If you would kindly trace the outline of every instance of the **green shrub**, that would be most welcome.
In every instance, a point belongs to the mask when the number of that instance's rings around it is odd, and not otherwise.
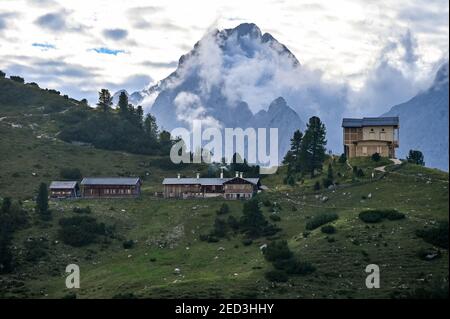
[[[369,223],[376,223],[380,222],[384,219],[393,220],[397,220],[404,219],[405,215],[402,213],[395,210],[389,209],[391,210],[370,210],[364,211],[359,214],[359,218],[364,222]]]
[[[311,264],[307,262],[302,262],[292,257],[293,258],[277,260],[273,262],[274,267],[278,270],[282,270],[288,274],[295,275],[306,275],[315,271],[315,267]]]
[[[221,215],[229,213],[229,206],[225,203],[223,203],[219,209],[216,213],[218,214],[216,215]]]
[[[265,277],[268,281],[275,282],[287,282],[289,278],[285,271],[279,270],[271,270],[265,273]]]
[[[239,221],[233,216],[228,216],[227,223],[229,228],[233,230],[233,231],[237,231],[239,228]]]
[[[71,168],[62,168],[60,171],[60,177],[65,180],[79,180],[82,178],[82,174],[80,170],[81,169],[69,167]]]
[[[244,239],[243,238],[242,243],[244,246],[248,246],[252,245],[253,241],[252,239]]]
[[[60,219],[59,224],[61,227],[58,232],[59,238],[66,244],[71,246],[78,247],[84,246],[92,243],[101,235],[106,236],[109,232],[106,227],[104,223],[97,223],[96,219],[92,217],[86,216],[74,216],[76,217],[64,218]]]
[[[416,231],[417,236],[421,238],[426,242],[439,247],[446,249],[448,249],[449,245],[449,237],[448,239],[449,231],[449,223],[446,221],[438,223],[437,227],[426,228]]]
[[[318,181],[316,181],[313,187],[314,191],[319,191],[321,188],[320,182]]]
[[[371,159],[376,162],[378,162],[382,159],[381,158],[380,154],[376,152],[377,153],[372,154]]]
[[[45,240],[41,240],[35,239],[30,241],[26,240],[24,243],[25,251],[25,259],[30,262],[36,262],[40,260],[47,255],[47,252],[49,248],[48,246],[48,242]]]
[[[272,202],[271,204],[270,200],[267,199],[263,201],[263,205],[266,207],[271,207],[272,206]]]
[[[347,158],[345,154],[346,153],[342,153],[339,158],[338,162],[342,164],[345,164],[347,160]]]
[[[281,221],[281,217],[279,215],[275,214],[271,214],[269,217],[272,221],[277,222]]]
[[[223,220],[219,218],[216,218],[214,224],[214,228],[211,234],[212,235],[221,238],[221,237],[225,237],[227,232],[227,223]]]
[[[272,262],[278,260],[291,258],[293,254],[292,253],[289,248],[287,244],[287,241],[283,240],[279,241],[276,241],[269,243],[263,252],[264,252],[264,256],[267,260]]]
[[[338,219],[338,215],[335,213],[323,213],[315,216],[306,223],[306,229],[309,230],[313,230],[325,224],[333,221]]]
[[[83,214],[90,214],[91,212],[91,208],[88,206],[84,208],[78,207],[74,207],[73,210],[74,213]]]
[[[123,242],[122,245],[124,249],[132,249],[134,246],[135,242],[132,240],[127,240]]]
[[[328,225],[321,227],[321,232],[327,234],[334,234],[336,231],[335,227],[331,225]]]

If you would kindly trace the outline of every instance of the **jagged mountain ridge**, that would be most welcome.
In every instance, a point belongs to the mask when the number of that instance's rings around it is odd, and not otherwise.
[[[404,103],[394,106],[386,113],[382,116],[399,116],[400,122],[400,145],[398,155],[403,158],[406,157],[410,149],[419,150],[423,152],[425,158],[426,166],[443,169],[448,171],[449,121],[449,63],[447,62],[441,66],[436,74],[433,84],[426,90],[418,94],[408,101]]]
[[[194,45],[191,51],[180,57],[177,69],[167,77],[148,89],[131,94],[136,98],[135,103],[140,103],[156,117],[159,126],[164,129],[170,130],[176,127],[185,127],[189,128],[193,119],[201,119],[208,126],[215,126],[236,128],[241,127],[266,128],[275,127],[279,129],[279,157],[281,161],[289,146],[289,140],[295,130],[304,128],[304,124],[297,113],[290,107],[282,97],[276,96],[268,97],[265,103],[259,106],[259,112],[253,112],[248,102],[239,94],[241,83],[239,79],[239,72],[252,72],[252,63],[256,63],[273,61],[280,64],[281,68],[289,69],[299,65],[299,61],[287,48],[268,33],[262,34],[259,28],[254,24],[244,23],[232,29],[216,30],[210,32]],[[269,72],[256,79],[262,83],[270,80],[274,75]],[[234,71],[236,79],[231,82],[232,76]],[[250,69],[244,70],[246,62]]]

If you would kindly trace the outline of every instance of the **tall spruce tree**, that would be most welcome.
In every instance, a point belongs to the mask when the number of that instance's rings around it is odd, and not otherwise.
[[[157,140],[158,138],[158,128],[155,117],[149,113],[145,118],[144,123],[144,129],[147,135],[148,136],[153,140]]]
[[[143,119],[144,112],[142,106],[140,105],[138,105],[136,109],[136,114],[139,120],[139,123],[142,123]],[[155,123],[156,125],[156,120]]]
[[[99,94],[99,99],[97,104],[98,108],[106,112],[109,110],[113,103],[112,101],[112,97],[108,89],[102,89],[101,90],[98,94]]]
[[[300,130],[296,130],[293,136],[290,141],[291,142],[291,146],[284,159],[284,163],[288,165],[288,175],[299,172],[300,170],[301,164],[299,160],[300,158],[300,153],[303,136],[303,135]]]
[[[128,97],[124,90],[122,91],[119,96],[119,100],[118,104],[120,113],[123,114],[127,114],[128,112]]]
[[[36,210],[42,220],[47,220],[51,219],[51,213],[49,209],[48,200],[48,193],[47,186],[45,183],[41,183],[39,186],[38,190],[38,194],[36,198]]]
[[[306,173],[309,173],[313,178],[315,175],[315,170],[321,170],[325,159],[325,155],[326,150],[325,146],[327,142],[326,139],[326,132],[325,125],[321,121],[319,117],[313,116],[309,120],[301,145],[299,157],[299,160],[301,164],[301,170]]]

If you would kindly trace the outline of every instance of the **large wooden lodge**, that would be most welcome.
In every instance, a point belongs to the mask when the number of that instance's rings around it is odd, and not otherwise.
[[[370,156],[377,153],[384,157],[395,158],[395,149],[399,147],[399,117],[366,117],[364,118],[344,118],[342,122],[343,131],[344,151],[347,158],[361,157]]]
[[[166,198],[199,198],[222,197],[226,199],[251,199],[257,192],[261,190],[260,178],[244,178],[242,173],[236,173],[236,176],[232,178],[224,178],[222,173],[220,178],[200,178],[198,173],[196,178],[181,178],[179,174],[177,178],[165,178],[163,181],[164,190],[163,195]]]
[[[114,198],[121,197],[119,198],[130,197],[139,197],[141,190],[141,185],[142,183],[140,177],[114,177],[100,178],[86,177],[80,182],[81,188],[81,196],[85,198]]]
[[[87,177],[82,180],[80,184],[76,181],[54,181],[49,185],[50,198],[56,199],[69,198],[120,198],[137,197],[140,195],[142,182],[139,177],[105,177],[99,178]]]

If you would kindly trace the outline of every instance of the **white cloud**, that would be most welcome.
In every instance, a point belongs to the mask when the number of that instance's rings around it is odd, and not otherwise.
[[[428,77],[435,64],[448,54],[449,35],[448,2],[444,0],[428,1],[423,0],[375,1],[353,0],[332,1],[288,0],[255,0],[251,1],[233,0],[210,1],[206,0],[181,1],[171,0],[153,0],[150,7],[146,0],[133,0],[125,2],[101,0],[91,0],[88,7],[83,1],[59,0],[19,0],[8,2],[7,10],[0,8],[0,70],[17,70],[17,62],[28,67],[23,75],[26,79],[42,77],[41,87],[52,86],[78,98],[83,98],[84,92],[92,92],[86,95],[95,97],[97,90],[107,83],[122,83],[135,74],[147,74],[153,79],[162,79],[175,69],[174,62],[183,54],[213,25],[221,29],[233,27],[242,22],[254,22],[263,30],[269,32],[292,51],[304,66],[311,70],[318,69],[323,71],[322,78],[334,82],[347,83],[353,88],[361,89],[376,74],[371,69],[380,67],[379,54],[392,41],[398,41],[400,35],[409,29],[414,38],[414,59],[417,70],[409,74],[423,78]],[[65,63],[87,69],[98,68],[92,76],[73,75],[68,81],[67,76],[47,74],[43,77],[40,70],[18,56],[45,59],[51,61],[57,59]],[[237,94],[245,94],[252,81],[250,67],[241,62],[240,73],[230,74],[229,79],[243,80],[241,88],[236,85]],[[217,71],[212,69],[216,62],[212,58],[204,68],[210,82],[205,83],[205,91],[218,77]],[[120,29],[126,32],[126,41],[104,38],[104,29]],[[89,49],[102,47],[114,50],[123,50],[127,53],[111,56],[97,54]],[[252,105],[267,97],[266,92],[252,92]],[[41,50],[32,43],[44,43],[55,46],[54,50]],[[1,18],[6,13],[20,14],[20,23],[11,19]],[[396,63],[403,58],[399,55],[391,57],[389,65],[397,68]],[[279,81],[294,81],[286,77],[281,67],[277,76]],[[80,84],[73,91],[67,82]],[[37,27],[35,23],[41,18],[44,27]],[[401,67],[403,76],[410,71]],[[232,89],[233,83],[229,82],[226,89]],[[257,64],[263,69],[271,67]]]

